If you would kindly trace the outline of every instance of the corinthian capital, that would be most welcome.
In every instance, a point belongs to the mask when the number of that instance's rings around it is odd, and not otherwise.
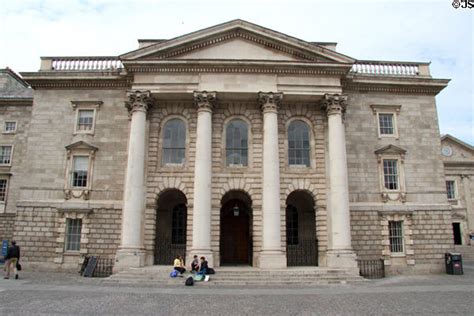
[[[338,114],[344,114],[346,109],[346,106],[347,96],[343,95],[335,94],[325,94],[323,99],[321,103],[322,103],[322,107],[326,112],[329,117],[329,115]]]
[[[258,101],[260,105],[263,112],[276,112],[281,102],[283,97],[283,93],[276,93],[270,92],[266,93],[262,92],[258,92]]]
[[[197,107],[198,107],[198,111],[204,110],[205,111],[212,111],[216,101],[216,92],[198,91],[194,91],[194,102]]]
[[[146,90],[147,91],[140,91],[136,90],[138,91],[131,91],[127,92],[128,101],[124,102],[131,115],[134,111],[140,111],[140,110],[145,112],[147,111],[149,106],[151,106],[153,99],[151,95],[150,91]]]

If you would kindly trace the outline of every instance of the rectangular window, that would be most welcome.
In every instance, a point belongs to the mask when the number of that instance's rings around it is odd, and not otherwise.
[[[67,219],[66,226],[66,238],[65,247],[66,251],[79,251],[80,249],[81,236],[82,226],[82,219]]]
[[[455,181],[453,181],[449,180],[451,181],[446,181],[446,187],[448,200],[452,200],[456,199],[455,188]]]
[[[0,202],[4,202],[6,201],[7,185],[7,179],[0,179]]]
[[[389,231],[390,249],[391,253],[403,253],[403,221],[389,221]]]
[[[399,179],[397,162],[399,162],[395,159],[384,159],[383,162],[384,181],[384,185],[385,189],[392,190],[398,190],[399,188]]]
[[[87,187],[88,179],[88,175],[89,157],[87,156],[74,156],[73,159],[72,178],[71,176],[72,181],[71,185],[73,186],[71,187]]]
[[[377,116],[379,116],[379,125],[380,135],[393,135],[395,134],[394,129],[394,115],[390,113],[381,113]]]
[[[9,165],[11,162],[12,146],[8,145],[6,146],[0,146],[0,165]]]
[[[78,110],[78,112],[77,131],[91,131],[93,128],[94,114],[94,110],[88,110],[90,109],[86,110]]]
[[[14,121],[8,121],[4,123],[4,133],[14,133],[16,130],[16,122]]]

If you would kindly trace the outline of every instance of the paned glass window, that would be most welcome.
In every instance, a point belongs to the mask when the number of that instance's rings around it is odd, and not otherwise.
[[[94,110],[88,110],[78,110],[78,114],[77,129],[79,131],[90,131],[93,129],[94,117]]]
[[[87,156],[74,156],[73,159],[72,178],[71,176],[72,182],[72,187],[87,187],[88,181],[88,177],[89,157]]]
[[[384,185],[385,189],[392,190],[398,190],[399,188],[399,183],[398,164],[397,166],[398,161],[395,159],[384,159],[383,162],[384,181]]]
[[[247,125],[244,121],[239,119],[236,119],[229,122],[226,128],[226,165],[237,165],[248,166],[248,129]]]
[[[180,119],[172,119],[165,123],[164,127],[163,146],[163,153],[162,162],[164,165],[169,164],[183,164],[185,161],[185,151],[186,133],[186,129],[184,121]]]
[[[82,226],[82,219],[69,219],[68,217],[66,224],[66,238],[65,247],[66,251],[79,251],[80,249],[81,236]]]
[[[6,201],[7,185],[7,179],[0,179],[0,202],[4,202]]]
[[[310,166],[310,140],[309,129],[308,125],[304,122],[299,120],[295,120],[289,125],[288,130],[288,151],[289,165],[301,165]]]
[[[447,196],[449,200],[451,200],[456,199],[455,188],[455,181],[453,181],[449,180],[451,181],[446,181]]]
[[[4,132],[7,133],[12,133],[16,131],[16,122],[12,121],[8,121],[4,123]]]
[[[394,129],[394,115],[390,113],[381,113],[377,116],[379,116],[379,123],[380,135],[393,135],[395,134]]]
[[[4,145],[6,146],[0,146],[0,164],[7,165],[11,163],[12,146],[8,145]]]
[[[390,247],[390,251],[393,253],[401,253],[404,251],[403,248],[403,221],[389,221],[389,233]]]

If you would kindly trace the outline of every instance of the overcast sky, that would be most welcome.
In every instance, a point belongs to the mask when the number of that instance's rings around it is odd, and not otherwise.
[[[118,55],[137,48],[137,38],[167,39],[238,18],[308,41],[338,41],[338,51],[357,59],[416,61],[430,61],[432,77],[451,79],[450,85],[437,96],[437,103],[441,134],[448,133],[474,145],[473,43],[474,9],[460,8],[454,9],[450,0],[376,1],[289,1],[269,0],[211,1],[205,0],[185,1],[133,0],[0,0],[0,68],[9,67],[18,72],[39,70],[41,56]]]

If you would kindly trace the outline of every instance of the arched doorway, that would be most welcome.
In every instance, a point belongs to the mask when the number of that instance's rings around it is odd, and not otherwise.
[[[294,191],[287,197],[286,218],[286,224],[287,266],[318,266],[318,245],[316,235],[314,200],[310,194],[304,191]]]
[[[252,265],[252,218],[251,199],[244,191],[233,190],[226,193],[221,200],[220,235],[220,265]]]
[[[161,265],[171,265],[176,255],[181,255],[184,260],[186,253],[186,246],[187,204],[186,196],[180,191],[176,189],[171,189],[161,193],[157,201],[156,220],[155,249],[154,260],[154,264]]]

